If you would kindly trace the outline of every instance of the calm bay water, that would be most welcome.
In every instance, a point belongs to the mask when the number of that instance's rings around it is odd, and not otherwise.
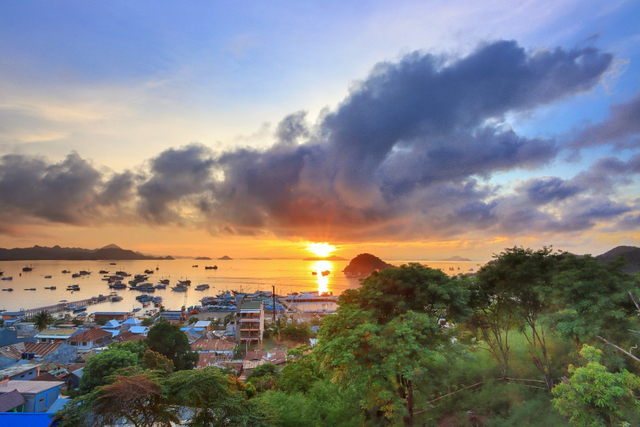
[[[337,296],[345,290],[359,287],[359,279],[346,277],[341,271],[348,265],[348,261],[257,260],[238,259],[223,261],[218,260],[208,261],[186,259],[168,261],[116,261],[117,265],[110,265],[110,261],[12,261],[0,262],[0,270],[4,271],[3,277],[12,276],[14,280],[0,280],[0,289],[13,288],[13,292],[0,291],[0,308],[9,311],[41,307],[55,304],[62,300],[73,301],[91,298],[100,294],[107,295],[112,291],[98,272],[105,269],[112,274],[117,270],[123,270],[133,275],[142,273],[146,270],[154,270],[148,281],[156,285],[160,279],[169,279],[172,287],[180,280],[189,279],[192,283],[188,291],[183,293],[173,292],[168,286],[166,290],[157,290],[153,295],[162,296],[164,306],[170,309],[178,309],[182,306],[199,305],[201,297],[218,295],[221,291],[232,290],[247,292],[270,291],[274,285],[277,294],[284,295],[294,292],[310,291],[331,292]],[[142,306],[135,299],[141,292],[125,289],[116,291],[124,299],[119,302],[105,302],[88,307],[88,312],[103,311],[129,311],[133,308]],[[479,268],[475,262],[420,262],[433,268],[439,268],[449,274],[456,274]],[[83,270],[92,271],[90,275],[72,279],[71,274],[62,274],[61,270],[69,270],[73,273]],[[210,284],[208,291],[196,291],[195,286],[199,284]],[[67,285],[78,284],[81,290],[72,292],[66,290]],[[28,265],[34,267],[32,272],[22,272],[22,268]],[[396,266],[410,261],[391,261]],[[330,274],[324,277],[319,273],[328,269]],[[203,268],[217,264],[217,270]],[[57,290],[43,289],[55,285]],[[35,291],[23,290],[36,287]],[[317,271],[318,275],[312,275],[312,271]]]

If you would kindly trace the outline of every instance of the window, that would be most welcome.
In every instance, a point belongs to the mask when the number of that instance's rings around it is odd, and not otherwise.
[[[82,345],[85,346],[87,345],[87,342],[82,342]]]

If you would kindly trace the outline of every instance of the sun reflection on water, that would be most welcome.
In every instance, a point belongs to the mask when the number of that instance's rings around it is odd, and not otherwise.
[[[331,271],[332,265],[333,264],[329,261],[324,260],[320,261],[316,261],[313,270],[316,274],[318,285],[318,294],[329,292],[328,288],[329,282],[329,274],[323,275],[323,272],[329,271],[331,275],[334,271]]]

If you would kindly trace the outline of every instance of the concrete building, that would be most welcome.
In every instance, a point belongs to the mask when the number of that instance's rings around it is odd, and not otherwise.
[[[65,342],[75,334],[78,333],[78,329],[64,329],[50,328],[37,334],[36,337],[39,343],[58,343]]]
[[[239,337],[236,338],[240,344],[252,344],[261,342],[263,338],[264,328],[264,310],[262,301],[243,301],[238,314],[237,315],[237,321],[239,325]]]
[[[24,407],[24,412],[35,413],[39,413],[46,412],[53,403],[58,399],[60,388],[65,383],[60,381],[27,381],[5,380],[0,382],[0,395],[15,390],[22,395],[25,400]]]
[[[68,340],[69,344],[77,347],[79,352],[84,352],[89,351],[95,348],[99,348],[107,346],[112,340],[112,334],[108,331],[96,328],[79,333]]]

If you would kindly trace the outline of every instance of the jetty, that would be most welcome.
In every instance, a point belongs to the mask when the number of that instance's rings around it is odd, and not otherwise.
[[[75,304],[75,307],[86,306],[97,304],[104,302],[111,302],[113,295],[105,295],[107,296],[99,295],[101,296],[76,301],[66,302],[61,302],[57,304],[42,307],[27,309],[22,309],[18,312],[21,313],[20,317],[25,318],[30,318],[43,311],[53,314],[67,311],[67,307],[72,304]]]

